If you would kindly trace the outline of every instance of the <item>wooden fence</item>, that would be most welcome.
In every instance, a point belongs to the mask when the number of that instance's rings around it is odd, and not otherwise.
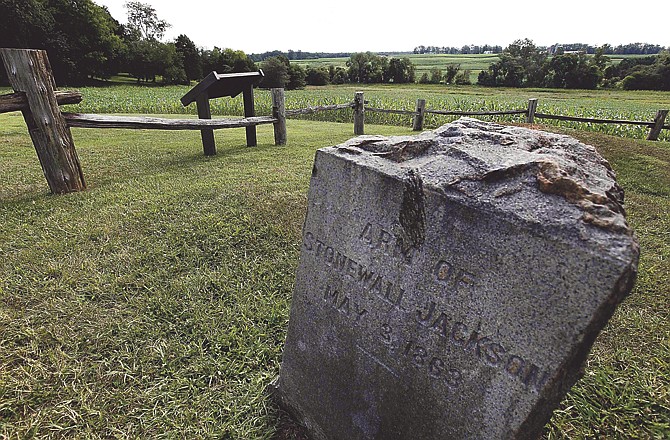
[[[653,121],[638,121],[615,119],[605,119],[555,115],[537,112],[538,98],[529,99],[527,108],[522,109],[499,111],[459,111],[432,109],[426,108],[426,99],[418,99],[415,110],[402,110],[377,108],[368,106],[364,98],[363,92],[356,92],[354,99],[351,103],[312,108],[314,111],[337,110],[351,107],[354,111],[354,134],[359,135],[364,134],[365,112],[372,112],[407,115],[413,117],[412,128],[415,132],[423,129],[425,114],[431,114],[453,116],[487,116],[520,115],[525,116],[525,122],[532,124],[538,119],[548,119],[588,123],[611,124],[626,124],[650,127],[647,139],[657,141],[662,129],[670,129],[670,125],[665,125],[668,110],[658,110]],[[296,111],[288,110],[286,114],[302,114],[301,110]]]
[[[426,108],[426,99],[418,99],[414,111],[376,108],[368,106],[363,92],[356,92],[351,103],[285,110],[284,89],[272,89],[272,115],[231,119],[169,119],[133,116],[115,116],[91,114],[61,113],[59,105],[80,103],[83,97],[77,92],[62,92],[57,90],[46,53],[40,50],[0,49],[0,53],[10,81],[15,93],[0,96],[0,113],[21,110],[49,186],[53,193],[66,193],[85,189],[86,185],[69,127],[178,130],[207,130],[256,126],[262,124],[274,124],[275,145],[285,145],[287,140],[286,117],[352,108],[353,112],[354,135],[363,135],[365,130],[365,112],[376,112],[408,115],[413,117],[412,129],[416,131],[422,130],[426,114],[461,116],[524,115],[526,123],[534,123],[535,119],[541,119],[612,124],[630,124],[649,127],[648,140],[657,140],[662,129],[670,129],[665,121],[669,110],[658,110],[654,121],[613,120],[553,115],[537,112],[538,99],[530,99],[527,108],[507,111],[481,112],[452,111]]]
[[[273,103],[271,116],[249,117],[238,119],[165,119],[161,118],[68,113],[61,113],[59,106],[65,104],[73,104],[82,101],[82,96],[77,92],[61,92],[56,90],[56,86],[46,52],[41,50],[11,49],[2,48],[0,53],[12,87],[16,93],[0,96],[0,113],[21,110],[51,192],[59,194],[85,190],[86,184],[69,127],[180,130],[207,130],[255,126],[262,124],[274,124],[275,145],[286,145],[286,118],[283,89],[272,89]]]

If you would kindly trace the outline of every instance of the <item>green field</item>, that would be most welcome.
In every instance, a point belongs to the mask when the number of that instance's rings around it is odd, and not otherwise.
[[[408,57],[415,66],[417,80],[425,72],[430,73],[431,68],[438,68],[444,71],[449,64],[459,64],[462,70],[471,70],[471,81],[476,82],[477,76],[481,70],[486,70],[490,64],[496,62],[499,58],[497,54],[467,54],[461,55],[439,54],[391,54],[387,57]],[[323,67],[327,67],[331,65],[345,67],[349,58],[321,58],[312,60],[296,60],[291,62],[302,66]]]
[[[493,111],[525,109],[529,98],[539,98],[538,112],[561,115],[648,121],[652,121],[658,109],[670,109],[670,92],[658,92],[607,90],[572,90],[488,88],[476,86],[421,85],[417,84],[399,85],[350,85],[310,87],[306,90],[286,91],[286,107],[290,109],[351,102],[356,91],[363,90],[370,107],[393,109],[414,110],[418,98],[427,99],[427,108],[443,110],[478,111]],[[82,104],[64,107],[68,111],[91,113],[196,114],[195,104],[184,108],[178,100],[190,89],[185,86],[151,87],[111,83],[106,87],[85,87],[79,88],[85,98]],[[644,139],[648,132],[647,128],[629,125],[610,125],[564,122],[543,120],[547,124],[632,138]],[[242,99],[239,95],[236,99],[223,98],[211,101],[213,115],[243,115]],[[368,112],[365,119],[370,124],[411,126],[411,116],[394,115]],[[327,112],[301,117],[307,119],[334,122],[352,122],[352,113],[349,109],[336,112]],[[271,114],[271,99],[269,91],[257,89],[255,93],[257,115],[267,115]],[[447,116],[427,115],[426,128],[433,128],[455,119]],[[523,122],[523,116],[508,116],[504,117],[481,117],[485,119],[506,122]],[[670,130],[663,130],[661,140],[670,140]],[[10,92],[6,89],[1,93]]]
[[[245,148],[244,129],[216,131],[219,155],[204,158],[198,132],[184,132],[72,129],[89,188],[84,192],[61,196],[50,195],[20,113],[0,115],[0,276],[0,438],[124,438],[298,439],[296,431],[265,393],[265,387],[278,374],[306,204],[306,194],[315,150],[351,138],[352,124],[289,120],[287,147],[273,147],[272,126],[258,126],[259,147]],[[597,147],[613,166],[626,193],[629,220],[641,243],[640,275],[636,287],[597,340],[583,376],[564,401],[545,431],[544,439],[620,438],[663,439],[670,437],[670,333],[668,317],[670,290],[670,144],[612,137],[604,134],[568,131]],[[369,134],[409,134],[409,128],[367,125]]]
[[[389,54],[388,57],[408,57],[415,66],[417,81],[423,73],[430,73],[431,69],[436,68],[440,69],[444,72],[447,66],[451,64],[458,64],[462,70],[471,70],[470,79],[474,85],[477,81],[478,75],[483,70],[487,70],[489,66],[499,60],[499,54]],[[290,62],[306,67],[308,66],[317,67],[328,67],[332,65],[336,67],[346,67],[346,63],[350,58],[317,58],[319,59],[296,60]],[[608,55],[611,64],[618,64],[623,59],[641,57],[638,55]]]

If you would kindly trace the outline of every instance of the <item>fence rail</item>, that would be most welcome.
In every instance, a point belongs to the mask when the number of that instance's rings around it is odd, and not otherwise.
[[[658,140],[661,130],[670,129],[670,125],[664,124],[669,110],[659,110],[654,121],[640,121],[617,119],[610,119],[555,115],[537,112],[538,98],[529,99],[527,108],[522,109],[499,111],[462,111],[442,109],[432,109],[426,108],[426,101],[418,98],[415,110],[393,109],[388,109],[368,106],[364,99],[363,92],[355,92],[354,101],[348,103],[316,107],[309,107],[301,109],[287,110],[285,115],[290,116],[317,113],[315,112],[338,110],[350,108],[354,109],[354,134],[359,135],[364,134],[364,128],[365,112],[407,115],[413,117],[412,128],[416,131],[422,130],[425,114],[432,114],[450,116],[491,116],[524,115],[526,123],[534,123],[536,119],[547,119],[587,123],[608,124],[624,124],[642,126],[651,128],[646,140]]]
[[[255,145],[255,125],[274,124],[275,145],[286,145],[286,118],[283,89],[272,89],[272,116],[253,117],[253,93],[249,104],[245,98],[245,118],[211,119],[208,104],[205,110],[198,109],[199,119],[171,119],[148,117],[66,113],[61,112],[60,105],[82,102],[82,95],[77,92],[60,92],[55,89],[55,82],[46,52],[42,50],[0,48],[0,57],[8,75],[10,83],[15,93],[0,96],[0,113],[21,110],[46,179],[52,193],[66,193],[85,190],[86,186],[83,172],[76,151],[70,127],[178,130],[200,130],[203,135],[203,147],[206,155],[215,154],[213,129],[245,127],[247,131],[247,145]],[[211,143],[206,142],[205,134],[211,134]],[[253,128],[253,144],[249,135]],[[248,114],[247,104],[251,109]]]
[[[611,124],[629,124],[650,127],[648,140],[657,140],[661,130],[670,128],[665,122],[669,110],[659,110],[653,121],[610,120],[545,114],[537,112],[538,99],[529,99],[527,109],[481,112],[426,109],[426,99],[418,99],[415,111],[367,107],[363,92],[356,92],[352,102],[347,103],[286,110],[284,89],[272,89],[272,115],[258,117],[247,114],[245,102],[245,118],[210,119],[209,111],[198,119],[171,119],[148,117],[66,113],[60,111],[60,105],[78,103],[83,99],[79,92],[63,92],[55,90],[55,84],[46,52],[37,50],[11,49],[2,48],[0,54],[6,71],[11,73],[10,82],[16,93],[0,95],[0,113],[21,110],[51,191],[55,193],[64,193],[83,190],[86,185],[69,127],[178,130],[198,130],[210,133],[215,129],[246,127],[247,131],[259,124],[273,124],[276,145],[286,145],[286,117],[353,108],[354,135],[364,135],[365,111],[407,115],[413,116],[412,128],[416,131],[422,130],[425,114],[469,116],[525,115],[526,122],[533,123],[536,118]],[[205,155],[209,151],[203,140]]]
[[[277,119],[272,117],[254,117],[235,119],[171,119],[147,117],[118,116],[91,114],[63,113],[63,116],[70,127],[91,128],[147,129],[172,130],[190,130],[213,129],[238,128],[253,126],[263,124],[273,124],[277,122]]]
[[[372,112],[413,116],[412,128],[416,131],[422,130],[425,114],[431,114],[451,116],[492,116],[515,115],[525,115],[525,122],[534,123],[536,119],[549,119],[587,123],[610,124],[625,124],[642,126],[651,128],[646,140],[658,140],[661,130],[670,129],[670,125],[664,124],[669,110],[659,110],[653,121],[639,121],[616,119],[609,119],[556,115],[537,112],[538,98],[529,99],[527,108],[522,109],[499,111],[460,111],[444,109],[432,109],[426,108],[426,100],[417,98],[416,110],[388,109],[367,106],[362,92],[356,92],[353,102],[334,106],[326,106],[318,108],[311,108],[311,112],[352,107],[354,111],[354,134],[359,135],[364,134],[364,128],[365,112]],[[303,114],[301,110],[288,110],[287,115]]]
[[[365,111],[383,113],[392,114],[396,114],[409,115],[413,116],[417,114],[416,111],[410,110],[404,110],[384,109],[365,106]]]
[[[524,114],[528,114],[527,110],[494,111],[485,112],[465,111],[454,111],[440,110],[426,109],[425,113],[454,116],[477,116],[500,115],[509,115]],[[412,112],[412,114],[416,114],[416,112]]]
[[[355,107],[353,101],[351,103],[320,106],[309,107],[298,109],[286,110],[286,116],[293,116],[300,115],[311,114],[323,111],[333,111],[351,108]]]
[[[627,120],[611,119],[604,119],[581,117],[570,116],[554,115],[542,113],[535,113],[536,118],[557,120],[566,121],[582,122],[587,123],[602,123],[623,124],[643,126],[653,127],[655,124],[654,122],[638,121]],[[670,128],[670,126],[666,125],[665,124],[664,128]]]
[[[0,113],[28,110],[29,106],[27,97],[25,92],[16,92],[14,93],[0,95]],[[83,96],[80,92],[72,91],[55,91],[55,95],[58,105],[77,104],[83,100]]]

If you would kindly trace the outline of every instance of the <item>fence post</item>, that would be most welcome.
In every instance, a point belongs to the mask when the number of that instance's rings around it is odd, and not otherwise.
[[[666,118],[669,111],[667,110],[659,110],[656,115],[654,121],[654,125],[651,129],[647,137],[647,140],[654,140],[654,141],[658,140],[658,136],[659,136],[664,124]]]
[[[413,120],[413,128],[412,126],[413,131],[420,131],[423,129],[423,125],[425,113],[426,99],[417,99],[416,108],[416,113]]]
[[[28,103],[28,109],[22,112],[46,179],[52,193],[66,193],[84,190],[86,186],[83,174],[69,127],[62,115],[55,94],[56,87],[46,51],[40,50],[13,49],[2,48],[0,51],[10,84],[16,92],[25,92]]]
[[[253,85],[249,85],[249,87],[243,90],[243,98],[244,114],[245,118],[254,117],[256,116],[255,109],[254,96]],[[246,136],[247,146],[257,146],[257,136],[256,127],[257,126],[253,125],[246,128]]]
[[[274,128],[275,145],[285,145],[287,141],[286,114],[285,109],[285,103],[284,88],[271,88],[272,98],[272,117],[278,120],[273,124]]]
[[[526,122],[533,125],[538,102],[538,98],[531,98],[528,102],[528,107],[527,111]]]
[[[204,155],[208,156],[212,156],[216,155],[216,148],[214,136],[214,131],[211,129],[200,129]],[[199,119],[211,119],[211,112],[209,98],[205,92],[197,96],[196,101],[197,112]]]
[[[353,106],[354,114],[353,118],[354,120],[354,135],[364,135],[365,113],[365,109],[364,92],[360,91],[355,92],[354,101],[354,108]]]

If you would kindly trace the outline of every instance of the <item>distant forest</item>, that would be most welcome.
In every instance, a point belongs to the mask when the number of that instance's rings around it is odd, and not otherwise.
[[[660,45],[644,43],[633,43],[615,46],[607,45],[600,47],[582,43],[558,44],[546,47],[538,46],[538,50],[543,50],[552,55],[561,52],[581,52],[587,54],[596,54],[598,49],[602,49],[604,55],[655,55],[666,49]],[[418,54],[498,54],[503,52],[503,47],[495,45],[465,45],[459,48],[454,47],[425,46],[421,45],[414,48],[413,53]]]
[[[272,57],[283,56],[291,61],[296,60],[303,60],[325,58],[347,58],[351,56],[351,52],[339,52],[335,53],[325,52],[304,52],[300,50],[297,51],[289,50],[285,52],[277,50],[273,50],[258,54],[250,54],[249,58],[256,62],[260,62]]]

